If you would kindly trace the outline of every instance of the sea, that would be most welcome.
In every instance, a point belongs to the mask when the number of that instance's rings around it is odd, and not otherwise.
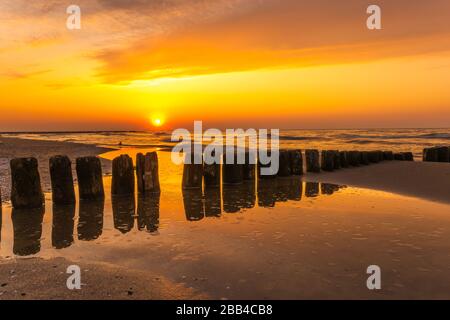
[[[337,129],[303,130],[299,129],[281,130],[279,134],[280,148],[293,149],[291,148],[307,149],[358,150],[362,151],[377,150],[388,150],[396,152],[413,152],[417,161],[422,158],[423,148],[433,146],[450,145],[450,128],[415,129],[410,127],[409,129]],[[94,132],[51,132],[29,133],[2,133],[1,136],[29,139],[61,141],[81,143],[113,148],[155,148],[161,150],[169,150],[179,142],[171,139],[172,131],[143,132],[131,131],[96,131]]]

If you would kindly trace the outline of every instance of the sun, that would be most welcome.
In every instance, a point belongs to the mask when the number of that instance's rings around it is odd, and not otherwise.
[[[151,124],[155,127],[159,127],[163,126],[164,122],[165,122],[164,117],[163,117],[160,115],[153,115],[151,118]]]

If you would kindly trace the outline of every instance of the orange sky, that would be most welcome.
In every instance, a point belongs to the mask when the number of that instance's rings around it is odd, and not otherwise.
[[[65,29],[67,1],[57,0],[42,1],[38,4],[23,0],[1,0],[0,8],[0,131],[105,130],[152,130],[151,119],[162,118],[167,128],[188,126],[194,120],[203,120],[207,126],[228,127],[310,128],[390,127],[450,127],[450,2],[446,0],[347,1],[255,0],[74,0],[82,9],[82,29],[73,31]],[[366,7],[374,2],[382,8],[382,30],[371,31],[366,28]]]

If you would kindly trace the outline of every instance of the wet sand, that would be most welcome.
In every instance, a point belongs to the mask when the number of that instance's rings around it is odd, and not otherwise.
[[[66,142],[45,141],[0,137],[0,184],[2,201],[9,201],[11,183],[10,180],[10,168],[9,163],[12,158],[25,157],[36,157],[38,160],[42,187],[45,192],[49,192],[51,188],[49,172],[49,158],[55,155],[66,155],[74,162],[77,157],[97,155],[112,149],[103,148],[92,145]],[[109,161],[102,159],[103,172],[107,174],[111,172],[111,165]]]
[[[122,268],[104,264],[98,264],[76,263],[80,267],[82,275],[81,280],[82,285],[81,290],[67,290],[66,281],[69,274],[66,273],[67,267],[75,263],[61,258],[46,260],[35,258],[4,262],[0,260],[0,300],[21,300],[46,299],[89,300],[93,299],[110,300],[138,300],[164,300],[181,299],[185,300],[196,299],[204,299],[208,297],[182,285],[174,283],[166,278],[148,271],[126,270]]]
[[[377,164],[345,169],[333,172],[322,172],[318,174],[307,173],[303,179],[310,181],[326,181],[330,183],[342,184],[347,185],[384,191],[435,201],[446,203],[450,203],[450,163],[414,162],[392,161],[388,161]]]

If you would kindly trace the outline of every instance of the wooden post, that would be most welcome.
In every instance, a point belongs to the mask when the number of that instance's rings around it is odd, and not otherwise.
[[[376,163],[380,162],[380,155],[378,151],[370,151],[369,154],[369,161],[372,163]]]
[[[204,164],[204,169],[203,171],[205,188],[219,188],[220,186],[220,164]]]
[[[399,161],[405,161],[405,157],[403,153],[394,153],[394,160]]]
[[[160,192],[159,171],[158,157],[157,152],[149,152],[145,156],[141,153],[137,154],[136,161],[136,171],[138,190],[139,194],[144,195],[152,194]]]
[[[305,151],[306,164],[306,168],[307,172],[312,172],[316,173],[320,172],[320,166],[319,161],[320,157],[319,155],[319,151],[315,149],[309,149]]]
[[[287,150],[280,150],[279,153],[279,165],[278,176],[281,177],[287,177],[291,176],[291,171],[290,152]]]
[[[340,154],[338,150],[332,150],[333,158],[334,170],[338,170],[341,169],[340,158]]]
[[[111,191],[113,195],[130,195],[134,194],[135,184],[135,178],[134,173],[133,162],[131,158],[127,155],[121,155],[113,159],[112,166],[112,182]]]
[[[425,148],[423,151],[423,161],[426,162],[436,162],[439,160],[438,151],[436,147],[431,147],[433,148]]]
[[[365,165],[369,165],[370,163],[369,156],[369,152],[365,151],[361,151],[363,152],[360,152],[360,164]]]
[[[277,173],[272,174],[268,175],[263,175],[262,173],[262,169],[265,168],[269,168],[271,167],[271,163],[266,164],[262,164],[260,158],[258,158],[257,168],[258,178],[261,179],[273,179],[277,177]],[[269,149],[267,152],[268,156],[271,156],[272,154],[272,153]]]
[[[70,159],[66,156],[55,156],[50,158],[49,162],[51,182],[52,188],[52,195],[53,203],[61,205],[65,205],[74,204],[76,201],[73,181],[73,177]]]
[[[187,153],[185,156],[185,161],[183,171],[182,189],[186,190],[189,189],[202,189],[203,167],[203,158],[202,154],[198,154],[194,152],[192,153]]]
[[[329,172],[334,170],[334,156],[333,151],[323,150],[322,149],[321,156],[321,169],[324,171],[329,171]]]
[[[223,157],[222,176],[223,180],[223,184],[239,184],[243,183],[243,164],[238,164],[238,157],[237,152],[238,152],[235,148],[233,159],[227,159],[227,152],[224,153]]]
[[[348,152],[346,151],[340,151],[339,154],[340,164],[342,168],[347,168],[349,167],[348,156]]]
[[[384,151],[383,154],[383,159],[386,160],[390,161],[394,160],[394,155],[392,151]]]
[[[449,162],[450,160],[450,148],[448,147],[437,147],[437,160],[440,162]]]
[[[349,151],[348,155],[349,157],[349,164],[352,166],[359,166],[360,164],[360,157],[361,159],[360,152],[358,151]]]
[[[290,160],[291,174],[294,175],[303,175],[303,160],[302,151],[300,150],[290,150],[289,152],[290,156]]]
[[[84,157],[76,159],[76,169],[78,180],[79,195],[80,199],[87,200],[99,200],[104,199],[104,191],[102,171],[101,163],[99,157]]]
[[[403,152],[404,160],[405,161],[414,161],[414,157],[412,152]]]
[[[43,207],[44,201],[44,195],[41,188],[39,171],[38,170],[38,162],[36,158],[18,158],[10,161],[12,183],[11,192],[11,198],[12,206],[17,209],[31,209]]]

